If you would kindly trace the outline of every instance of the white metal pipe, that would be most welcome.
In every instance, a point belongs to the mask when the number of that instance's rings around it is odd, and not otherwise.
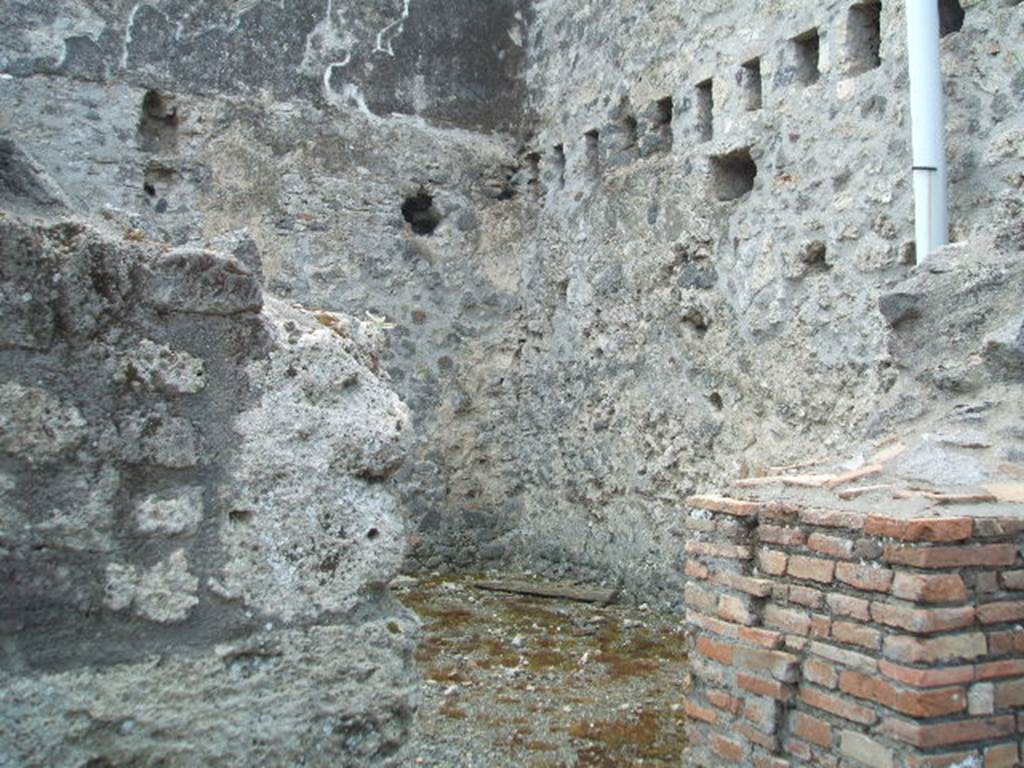
[[[937,248],[948,243],[947,172],[944,131],[944,110],[939,41],[939,13],[937,0],[906,0],[913,157],[913,176],[915,199],[915,231],[917,259],[921,263]]]

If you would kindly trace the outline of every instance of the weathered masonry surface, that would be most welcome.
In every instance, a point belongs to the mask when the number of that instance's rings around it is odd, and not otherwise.
[[[1019,764],[1024,720],[1024,582],[1024,520],[1019,516],[894,517],[885,513],[839,512],[815,506],[707,495],[688,499],[686,620],[693,633],[693,686],[685,705],[691,721],[689,765],[739,765],[772,768],[849,765],[914,768],[962,765],[1011,768]]]

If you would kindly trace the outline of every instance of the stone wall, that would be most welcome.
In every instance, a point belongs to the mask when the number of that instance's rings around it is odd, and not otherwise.
[[[381,328],[340,315],[307,311],[263,295],[252,248],[241,243],[234,254],[160,245],[132,229],[116,240],[61,214],[52,185],[17,147],[6,147],[0,207],[0,575],[5,586],[0,613],[0,765],[247,764],[369,765],[393,763],[412,723],[416,681],[412,655],[418,621],[390,598],[385,587],[400,566],[406,535],[392,497],[381,483],[401,464],[408,446],[409,412],[390,389],[380,363]]]
[[[56,180],[70,208],[172,245],[217,246],[247,235],[263,257],[266,290],[304,305],[386,318],[392,343],[382,360],[416,421],[411,459],[391,481],[411,528],[410,568],[522,567],[615,582],[641,600],[673,602],[679,594],[678,510],[686,496],[739,470],[886,431],[930,411],[949,394],[981,400],[992,379],[932,365],[939,386],[918,390],[923,348],[902,344],[888,297],[914,290],[908,113],[902,6],[834,2],[536,3],[301,2],[285,14],[270,0],[240,4],[201,2],[17,4],[3,23],[0,129]],[[1011,260],[1021,250],[1023,70],[1003,31],[1021,29],[1021,5],[998,0],[971,4],[942,42],[948,97],[954,236],[977,252]],[[980,302],[1001,305],[1010,288],[992,282],[978,289]]]
[[[525,310],[518,415],[522,521],[508,550],[580,573],[599,573],[635,586],[645,599],[678,595],[678,511],[686,495],[760,466],[827,452],[869,434],[882,435],[945,407],[950,398],[984,401],[989,380],[963,378],[972,365],[947,339],[895,329],[879,302],[929,271],[914,265],[904,17],[901,4],[884,2],[876,18],[870,5],[843,2],[641,3],[538,2],[530,39],[528,81],[537,127],[532,143],[545,193],[523,261],[521,293]],[[1014,262],[1020,254],[1024,81],[1019,52],[1003,33],[1024,24],[1019,3],[967,3],[963,26],[943,37],[954,239],[991,262]],[[983,306],[1020,293],[993,280],[973,297]],[[911,373],[930,366],[940,380],[942,360],[951,376],[937,389]],[[817,30],[817,71],[801,69],[813,51],[811,30]],[[966,323],[965,349],[978,339]]]
[[[1020,764],[1021,716],[1024,711],[1024,649],[1019,624],[1024,618],[1024,524],[1017,509],[978,518],[958,512],[944,516],[908,517],[885,511],[868,514],[777,502],[758,502],[718,496],[692,496],[688,501],[687,624],[693,629],[693,684],[685,706],[690,720],[688,766],[746,765],[770,768],[811,765],[866,765],[874,768],[960,766],[1012,767]]]
[[[0,24],[5,58],[0,63],[0,132],[52,178],[68,209],[91,217],[116,233],[138,229],[150,240],[180,246],[230,248],[247,239],[263,260],[262,284],[274,295],[312,307],[386,318],[389,340],[381,359],[416,422],[409,462],[389,481],[409,522],[414,564],[433,569],[495,562],[503,548],[488,545],[515,526],[514,431],[502,428],[515,421],[514,366],[520,316],[517,255],[524,239],[524,210],[532,204],[534,189],[516,157],[513,131],[525,115],[521,107],[526,9],[514,3],[397,2],[292,4],[283,16],[278,3],[193,3],[16,5]],[[426,199],[432,231],[415,231],[402,212],[407,202]],[[85,67],[74,51],[97,47],[95,71]]]

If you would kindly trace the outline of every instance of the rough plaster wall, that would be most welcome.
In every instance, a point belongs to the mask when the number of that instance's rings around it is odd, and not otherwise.
[[[449,469],[431,429],[458,356],[490,358],[488,332],[503,323],[515,274],[493,232],[505,230],[513,167],[508,137],[494,139],[451,126],[493,130],[493,100],[458,58],[402,102],[385,101],[415,85],[416,49],[374,50],[380,29],[402,39],[401,4],[370,3],[346,9],[362,56],[387,71],[377,81],[367,63],[357,93],[323,57],[343,58],[340,48],[318,48],[311,64],[296,53],[323,16],[324,6],[284,10],[276,3],[39,6],[15,4],[3,22],[5,60],[0,81],[0,190],[4,212],[2,311],[3,575],[10,589],[3,604],[3,757],[12,764],[207,762],[359,765],[395,762],[416,705],[411,653],[416,621],[385,594],[406,547],[406,529],[386,482],[416,498],[445,498]],[[401,218],[400,202],[423,186],[445,216],[432,241],[412,237]],[[435,12],[416,43],[441,45],[457,26]],[[421,415],[415,427],[383,375],[391,368]],[[446,439],[471,441],[481,430],[469,417]],[[433,127],[418,116],[376,116],[370,108],[421,113],[446,127]],[[438,458],[410,463],[397,482],[393,474],[408,454]],[[356,315],[299,311],[289,301]],[[65,218],[73,213],[88,216],[104,233]],[[504,44],[520,50],[505,26],[493,27]],[[408,326],[390,330],[367,309]],[[446,78],[468,78],[453,96]],[[288,301],[264,297],[260,282]],[[403,345],[387,352],[385,333]]]
[[[264,760],[357,765],[390,761],[406,737],[415,703],[412,649],[418,623],[385,592],[401,561],[406,535],[392,498],[380,483],[403,459],[410,427],[409,413],[379,374],[379,329],[339,315],[315,315],[262,295],[257,275],[230,254],[114,240],[60,214],[52,223],[13,214],[3,199],[0,234],[0,571],[6,586],[0,613],[1,676],[0,765],[159,764],[173,762],[243,764]]]
[[[416,421],[411,457],[392,483],[413,523],[413,542],[432,542],[411,552],[430,568],[475,563],[480,545],[511,529],[512,436],[503,426],[514,422],[510,369],[518,334],[518,246],[529,177],[519,172],[512,137],[460,129],[510,127],[522,120],[522,70],[525,9],[516,3],[442,4],[413,1],[404,20],[402,3],[321,4],[281,20],[275,3],[223,4],[130,6],[96,13],[75,3],[38,20],[43,10],[27,5],[5,31],[10,52],[0,94],[9,108],[0,115],[0,126],[60,183],[71,207],[98,217],[116,230],[138,229],[154,240],[228,247],[248,236],[262,260],[269,291],[313,307],[382,315],[395,325],[383,361]],[[67,62],[58,68],[69,24],[82,34],[128,42],[129,55],[112,47],[99,74]],[[442,221],[431,237],[415,236],[401,216],[402,201],[422,189],[432,195]],[[181,21],[180,40],[225,39],[229,43],[197,46],[200,67],[178,46],[152,44],[166,17]],[[298,33],[308,34],[302,60],[266,53]],[[45,37],[24,30],[34,21],[53,24],[60,34]],[[159,88],[160,108],[147,108],[147,92]],[[246,36],[229,31],[252,27]],[[223,83],[208,79],[222,71]]]
[[[380,114],[398,113],[418,115],[437,122],[487,131],[507,130],[519,124],[526,4],[518,0],[481,4],[466,0],[302,0],[286,3],[269,0],[151,0],[56,1],[10,0],[0,21],[0,71],[16,76],[52,75],[97,82],[115,81],[150,88],[177,88],[196,94],[266,95],[278,100],[306,99],[321,104],[335,100]]]
[[[912,274],[912,223],[904,20],[899,3],[882,4],[880,67],[866,70],[847,43],[847,3],[536,3],[530,42],[529,87],[547,199],[525,256],[522,292],[527,331],[522,353],[518,457],[522,459],[522,543],[511,548],[549,561],[620,578],[644,595],[672,596],[680,501],[687,493],[756,466],[827,454],[850,439],[883,434],[953,397],[978,398],[984,386],[961,370],[939,388],[922,391],[906,370],[920,365],[918,350],[894,344],[892,329],[879,310],[879,298]],[[965,28],[944,38],[954,238],[1006,255],[1021,250],[1024,66],[1018,41],[1024,25],[1024,7],[1011,2],[968,3]],[[734,158],[746,149],[757,168],[751,191],[723,202],[711,157]],[[790,39],[817,27],[820,39],[820,74],[814,84],[801,84]],[[759,56],[763,91],[760,109],[749,110],[744,64]],[[653,106],[667,96],[673,99],[672,146],[666,153]],[[707,126],[697,85],[711,80],[714,117]],[[1020,286],[991,284],[988,301],[1020,297]],[[596,149],[584,136],[597,130]],[[564,166],[554,147],[564,146]]]

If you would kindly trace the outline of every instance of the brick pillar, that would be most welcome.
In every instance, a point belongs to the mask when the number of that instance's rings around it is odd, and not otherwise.
[[[686,705],[689,741],[686,766],[866,766],[870,768],[938,768],[969,760],[987,768],[1019,765],[1024,728],[1024,567],[1020,551],[1024,535],[1024,518],[941,517],[910,519],[699,495],[688,500],[686,619],[691,635],[694,684]]]

